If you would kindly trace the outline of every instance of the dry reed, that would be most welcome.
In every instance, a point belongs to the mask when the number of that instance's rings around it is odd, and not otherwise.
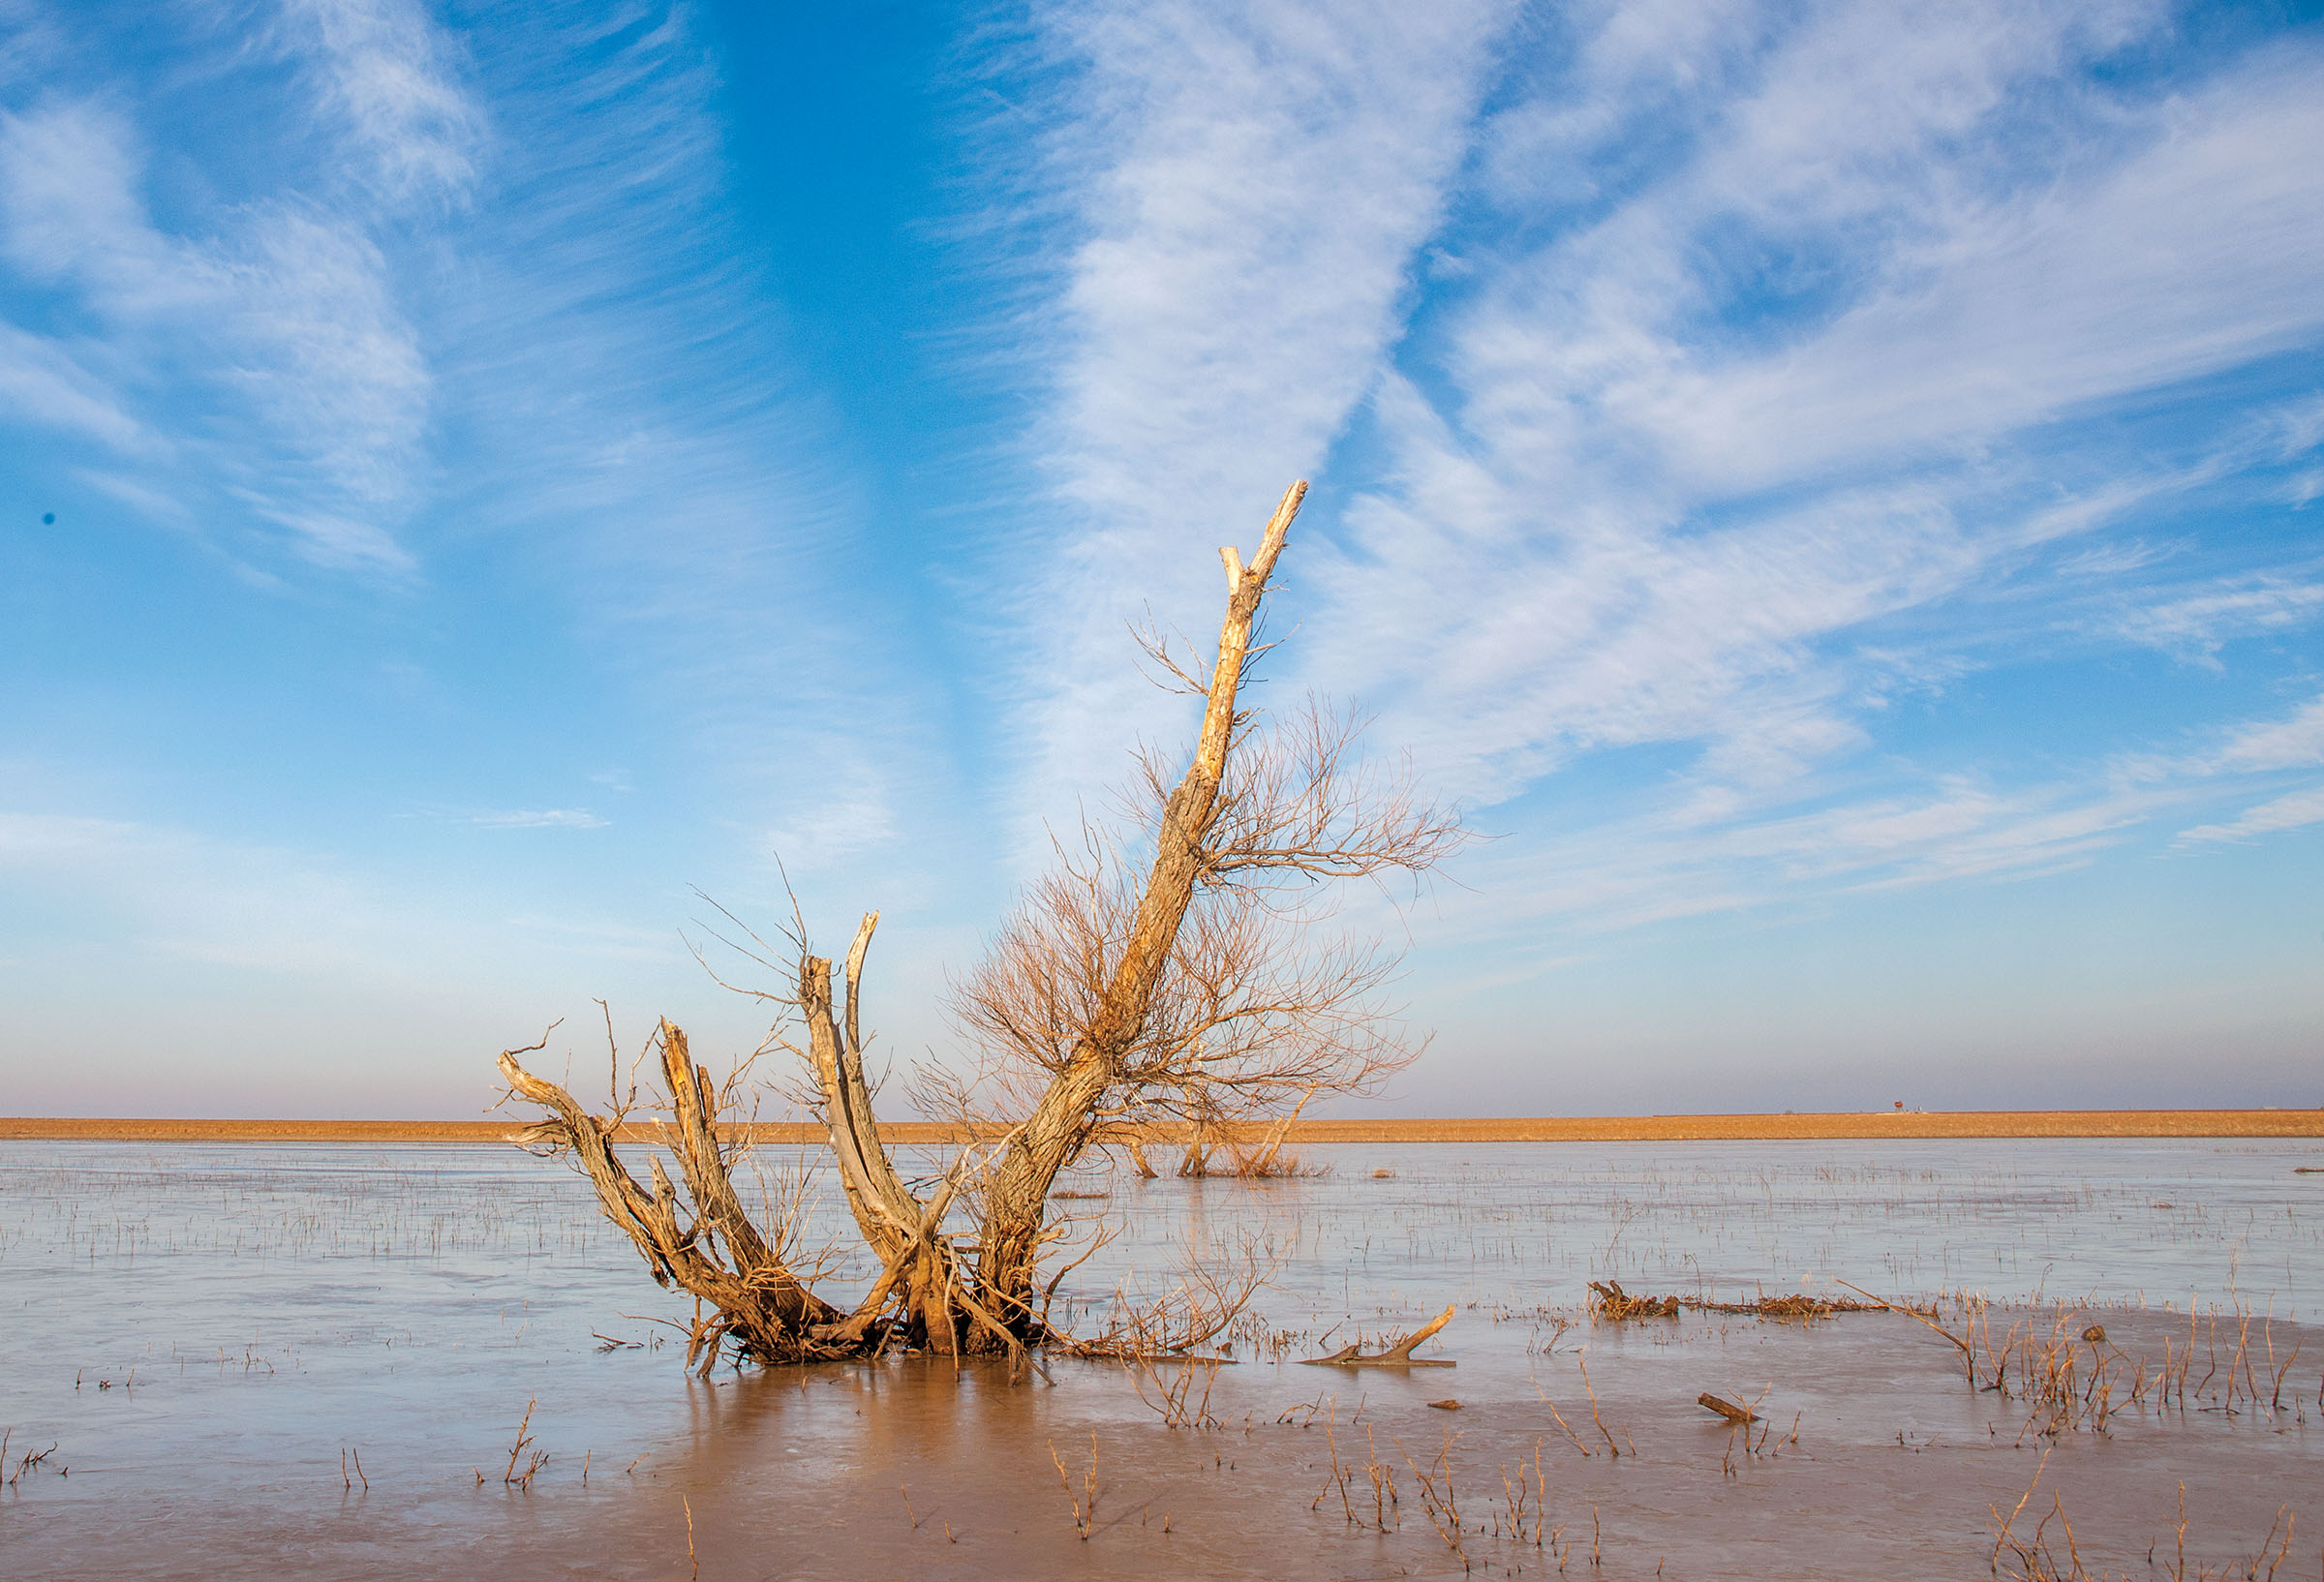
[[[1086,1472],[1082,1490],[1077,1494],[1072,1478],[1055,1446],[1054,1440],[1050,1442],[1050,1450],[1071,1508],[1073,1520],[1078,1537],[1086,1542],[1089,1537],[1093,1527],[1094,1509],[1099,1491],[1097,1473],[1098,1455],[1096,1436],[1093,1429],[1090,1438],[1090,1459]]]

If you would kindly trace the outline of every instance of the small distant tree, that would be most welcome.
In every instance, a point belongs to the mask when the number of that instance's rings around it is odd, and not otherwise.
[[[959,1120],[963,1141],[934,1183],[916,1193],[898,1171],[876,1130],[860,1024],[862,979],[878,914],[866,915],[840,968],[812,952],[798,914],[780,953],[754,938],[749,953],[783,975],[780,989],[745,989],[780,1011],[767,1046],[796,1060],[857,1231],[881,1271],[862,1297],[842,1309],[815,1291],[832,1260],[799,1244],[803,1183],[769,1197],[757,1223],[734,1183],[749,1129],[719,1123],[745,1113],[750,1062],[719,1085],[690,1058],[684,1032],[664,1019],[653,1042],[664,1092],[651,1107],[684,1190],[651,1152],[642,1182],[616,1151],[636,1090],[596,1115],[505,1050],[499,1061],[511,1092],[544,1111],[518,1139],[527,1147],[571,1157],[657,1279],[707,1303],[688,1351],[707,1366],[727,1344],[757,1362],[844,1356],[902,1343],[950,1354],[1010,1353],[1064,1339],[1047,1326],[1036,1271],[1062,1232],[1047,1212],[1057,1175],[1092,1149],[1169,1121],[1210,1131],[1292,1112],[1315,1093],[1365,1092],[1415,1056],[1381,998],[1399,953],[1329,928],[1341,880],[1420,880],[1464,838],[1456,815],[1417,796],[1407,775],[1361,763],[1354,751],[1363,720],[1312,700],[1276,718],[1241,707],[1270,580],[1307,486],[1288,490],[1249,562],[1223,548],[1228,594],[1214,659],[1179,655],[1153,630],[1140,637],[1164,685],[1204,700],[1192,750],[1182,761],[1146,750],[1115,823],[1087,820],[951,991],[949,1011],[970,1052],[967,1070],[924,1070],[915,1087],[922,1109]],[[1212,1283],[1177,1316],[1134,1315],[1104,1343],[1140,1352],[1187,1348],[1216,1332],[1250,1283]]]

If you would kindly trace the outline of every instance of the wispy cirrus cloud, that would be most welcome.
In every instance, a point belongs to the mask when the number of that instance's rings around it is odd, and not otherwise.
[[[2218,777],[2228,787],[2239,789],[2284,778],[2285,773],[2324,769],[2324,697],[2318,697],[2283,717],[2248,722],[2226,732],[2215,749],[2192,758],[2188,765],[2195,773]],[[2324,822],[2324,786],[2309,785],[2248,806],[2233,819],[2186,828],[2176,838],[2184,846],[2238,841]]]
[[[124,408],[114,393],[66,348],[7,323],[0,323],[0,409],[18,421],[91,437],[116,452],[133,450],[147,439],[138,421]]]
[[[138,51],[57,31],[24,74],[0,83],[0,275],[20,323],[0,322],[0,407],[83,441],[75,479],[147,520],[225,553],[249,581],[277,590],[354,589],[417,609],[439,560],[495,554],[544,621],[612,657],[678,732],[703,781],[804,829],[853,813],[855,789],[944,775],[909,761],[915,706],[878,597],[842,612],[863,492],[833,458],[831,416],[794,369],[769,282],[735,216],[718,58],[686,7],[542,6],[460,27],[408,0],[288,0],[255,11],[171,16],[173,76],[158,87],[135,71]],[[835,776],[789,775],[799,761],[835,762]],[[209,107],[227,98],[246,111],[220,124]],[[855,644],[851,665],[815,662]]]
[[[462,53],[423,8],[410,0],[285,0],[277,29],[282,46],[305,70],[312,83],[318,120],[326,120],[368,155],[373,185],[388,198],[429,198],[441,201],[464,198],[477,177],[477,154],[486,137],[486,115],[464,82]]]
[[[2248,574],[2212,579],[2200,586],[2168,590],[2130,605],[2105,623],[2105,629],[2126,641],[2154,647],[2190,660],[2216,663],[2215,655],[2224,644],[2247,636],[2294,630],[2313,623],[2324,611],[2324,581],[2296,571]]]
[[[608,827],[608,820],[587,809],[550,808],[496,810],[477,812],[466,815],[465,822],[480,827],[499,829],[598,829]]]
[[[2310,826],[2324,821],[2324,786],[2279,797],[2251,807],[2229,823],[2200,825],[2183,832],[2178,838],[2185,843],[2211,843],[2242,840],[2268,834]]]
[[[2319,697],[2281,719],[2256,722],[2236,728],[2229,735],[2214,759],[2219,768],[2248,772],[2264,772],[2324,764],[2324,697]]]
[[[1238,8],[1177,0],[1162,5],[1043,6],[1036,14],[1036,47],[1053,71],[1044,200],[1054,214],[1055,303],[1037,331],[1053,367],[1052,401],[1036,445],[1060,503],[1061,531],[1039,538],[1049,563],[1022,596],[1046,630],[1026,662],[1035,785],[1083,788],[1112,777],[1131,731],[1162,715],[1132,675],[1123,624],[1148,601],[1167,615],[1207,609],[1216,577],[1214,545],[1253,539],[1286,484],[1320,462],[1399,338],[1418,250],[1441,221],[1490,69],[1489,46],[1514,8],[1492,0],[1416,8],[1272,3]]]
[[[1819,806],[1720,824],[1656,811],[1595,825],[1585,833],[1554,836],[1504,853],[1490,852],[1477,867],[1475,895],[1448,904],[1463,938],[1497,954],[1510,941],[1549,929],[1594,934],[1769,906],[1809,897],[1898,890],[1939,884],[2020,879],[2083,866],[2119,844],[2156,814],[2188,804],[2185,789],[2115,783],[2005,787],[1959,775],[1911,788],[1889,788]]]
[[[771,846],[807,865],[827,837],[832,858],[894,846],[889,809],[940,795],[948,769],[925,750],[937,732],[911,632],[901,624],[866,536],[869,489],[844,464],[841,424],[795,364],[774,283],[736,216],[719,64],[695,17],[682,6],[607,15],[569,4],[536,8],[469,41],[469,68],[497,131],[488,187],[455,227],[464,289],[443,295],[429,322],[445,424],[464,436],[459,508],[569,613],[585,645],[603,649],[682,742],[713,803],[728,808],[739,861],[763,866]]]
[[[1577,864],[1605,917],[1758,902],[1793,887],[1919,883],[2068,865],[2225,790],[2201,773],[2138,784],[2114,760],[2141,746],[2139,727],[2079,767],[1913,759],[1896,735],[1899,698],[1929,697],[2003,659],[2065,646],[2142,647],[2206,664],[2228,643],[2308,630],[2324,614],[2311,565],[2227,561],[2200,534],[2157,550],[2141,525],[2252,487],[2312,448],[2300,394],[2255,415],[2230,399],[2173,439],[2183,458],[2130,454],[2115,418],[2324,339],[2311,260],[2324,251],[2324,182],[2304,151],[2324,138],[2312,42],[2278,36],[2165,83],[2112,70],[2174,25],[2160,6],[2131,5],[1584,8],[1514,24],[1526,46],[1491,60],[1405,44],[1398,70],[1454,62],[1413,141],[1450,154],[1396,225],[1335,232],[1339,280],[1425,280],[1330,322],[1304,318],[1316,271],[1273,272],[1312,238],[1295,191],[1224,225],[1234,201],[1278,176],[1361,158],[1336,139],[1352,120],[1280,118],[1262,138],[1177,133],[1169,163],[1122,157],[1086,184],[1091,235],[1060,291],[1070,362],[1055,406],[1049,460],[1108,523],[1082,531],[1066,563],[1086,585],[1147,588],[1192,611],[1210,534],[1148,530],[1154,501],[1188,527],[1333,447],[1292,576],[1302,623],[1294,667],[1382,708],[1381,738],[1413,750],[1440,789],[1493,805],[1610,749],[1669,749],[1672,766],[1611,818],[1590,813],[1585,852],[1538,828],[1483,861],[1500,869],[1530,848]],[[1133,709],[1087,665],[1033,708],[1049,783],[1087,785]],[[1104,125],[1119,147],[1173,121],[1178,76],[1211,49],[1122,30],[1152,82]],[[1067,619],[1063,648],[1096,655],[1120,611],[1109,605]],[[1184,239],[1224,235],[1200,260],[1237,266],[1231,287],[1175,266]],[[1285,368],[1302,387],[1270,405],[1263,386]],[[1561,896],[1549,864],[1517,888]],[[1341,192],[1384,190],[1369,173],[1341,177]]]
[[[1544,251],[1518,256],[1453,319],[1453,397],[1439,406],[1402,395],[1382,404],[1395,481],[1352,510],[1353,546],[1327,627],[1366,633],[1333,653],[1400,686],[1422,684],[1440,722],[1447,677],[1483,683],[1453,709],[1464,759],[1539,766],[1562,734],[1612,742],[1718,732],[1704,707],[1853,688],[1829,641],[1882,616],[1955,596],[2007,566],[2026,541],[2024,509],[1993,494],[2018,468],[1956,459],[2076,403],[2123,397],[2232,361],[2262,357],[2324,325],[2302,261],[2324,237],[2324,191],[2278,131],[2313,113],[2299,97],[2306,57],[2262,60],[2182,101],[2112,109],[2118,160],[2085,152],[2078,181],[2000,186],[1983,166],[2013,85],[2055,67],[2081,24],[2074,13],[1918,32],[1851,8],[1814,19],[1775,49],[1735,102],[1709,113],[1699,157]],[[1736,340],[1737,299],[1775,285],[1731,277],[1756,244],[1796,254],[1819,246],[1843,297],[1837,312],[1802,305]],[[2212,596],[2263,621],[2295,617],[2300,591],[2260,588]],[[1803,499],[1752,502],[1771,484],[1811,482],[1845,463],[1903,480],[1872,484],[1843,475]],[[2231,612],[2216,605],[2137,612],[2125,621],[2195,628]],[[1664,722],[1606,733],[1591,719],[1610,707]],[[1877,57],[1854,46],[1879,31],[1894,39]],[[1852,741],[1845,718],[1826,715],[1830,742]],[[1383,614],[1405,642],[1375,641]],[[1514,582],[1531,596],[1483,596]]]
[[[1457,785],[1488,800],[1514,794],[1582,751],[1648,743],[1695,744],[1699,756],[1659,791],[1705,859],[1746,851],[1755,833],[1796,832],[1845,856],[1854,811],[1800,820],[1785,810],[1881,735],[1899,657],[1896,624],[1946,605],[1955,652],[1982,598],[2030,571],[2032,546],[2105,528],[2141,500],[2098,480],[2080,508],[2024,495],[2042,465],[2010,450],[2027,426],[2274,353],[2324,328],[2302,260],[2324,235],[2324,188],[2280,134],[2314,114],[2300,90],[2312,69],[2302,46],[2258,57],[2187,93],[2146,105],[2100,102],[2076,65],[2154,20],[2138,11],[1902,16],[1848,8],[1787,29],[1760,15],[1709,71],[1698,152],[1543,250],[1512,256],[1451,322],[1450,393],[1435,402],[1391,387],[1379,404],[1390,479],[1356,504],[1322,639],[1330,670],[1397,698],[1391,724]],[[2115,640],[2205,646],[2315,618],[2307,581],[2264,572],[2125,609],[2113,620]],[[1988,871],[2051,848],[2047,828],[2082,829],[2077,815],[1999,816],[1989,842],[1949,835],[1929,873]],[[2038,182],[2003,155],[2034,103],[2060,162]],[[2094,839],[2149,804],[2065,785],[2032,794],[2095,809]]]
[[[1758,798],[1713,807],[1671,787],[1575,830],[1532,833],[1529,839],[1483,852],[1472,862],[1472,895],[1449,904],[1462,935],[1480,943],[1525,938],[1537,927],[1597,933],[1850,893],[1893,891],[1944,883],[2009,881],[2080,867],[2139,842],[2203,809],[2247,804],[2238,817],[2185,828],[2168,842],[2182,850],[2246,840],[2324,821],[2324,792],[2309,785],[2273,797],[2265,794],[2324,765],[2324,698],[2291,711],[2187,731],[2172,751],[2125,750],[2039,775],[2002,777],[2009,767],[1931,773],[1891,756],[1881,772],[1801,776]]]
[[[1051,173],[1072,217],[1059,314],[1065,361],[1058,375],[1055,463],[1065,493],[1117,532],[1214,531],[1263,517],[1290,468],[1319,459],[1397,334],[1415,251],[1440,221],[1487,68],[1486,45],[1513,14],[1510,5],[1314,7],[1295,2],[1233,8],[1183,0],[1162,6],[1049,7],[1039,15],[1045,48],[1072,69],[1070,131],[1058,135]]]
[[[122,484],[116,497],[167,500],[180,519],[239,521],[317,565],[401,577],[414,563],[399,531],[417,500],[432,388],[426,358],[374,229],[394,217],[377,204],[291,179],[239,202],[203,204],[168,227],[155,217],[152,139],[105,86],[75,92],[15,79],[0,87],[0,263],[62,304],[47,326],[10,325],[0,345],[0,380],[22,416],[76,430],[99,443],[90,469]],[[437,82],[438,97],[457,104],[457,90]]]
[[[2294,263],[2324,245],[2324,197],[2292,151],[2324,140],[2324,115],[2310,91],[2319,63],[2312,50],[2293,46],[2154,106],[2123,106],[2128,123],[2110,128],[2121,157],[2027,188],[1937,150],[1939,138],[1982,131],[1967,119],[1935,118],[1920,125],[1923,179],[1881,188],[1899,234],[1857,255],[1857,300],[1810,334],[1755,356],[1657,336],[1629,354],[1607,347],[1601,376],[1584,388],[1618,427],[1634,431],[1699,488],[1749,489],[1865,460],[1885,467],[2035,423],[2069,408],[2165,385],[2311,341],[2324,316]],[[1653,240],[1701,239],[1708,223],[1736,218],[1720,199],[1750,187],[1749,168],[1774,151],[1748,136],[1672,197],[1671,208],[1637,222]],[[1781,214],[1782,226],[1854,224],[1848,172],[1820,170],[1819,214]],[[1701,301],[1684,290],[1642,319],[1615,318],[1603,332],[1654,331]],[[1586,245],[1673,267],[1619,224]],[[1860,128],[1853,120],[1802,142],[1826,160]],[[2040,40],[2038,26],[1989,31],[1995,41]],[[1926,48],[1918,40],[1898,51],[1909,63]]]

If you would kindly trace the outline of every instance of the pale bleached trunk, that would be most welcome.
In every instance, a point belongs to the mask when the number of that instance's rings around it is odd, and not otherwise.
[[[1236,723],[1237,696],[1268,582],[1307,488],[1302,480],[1286,491],[1247,568],[1235,549],[1223,549],[1230,591],[1200,735],[1186,773],[1168,800],[1157,830],[1156,849],[1123,954],[1091,1020],[989,1177],[978,1276],[985,1297],[1021,1334],[1032,1325],[1032,1267],[1040,1250],[1045,1206],[1056,1175],[1086,1146],[1105,1097],[1121,1077],[1124,1059],[1136,1046],[1205,865],[1205,846],[1214,819]]]
[[[1247,569],[1235,549],[1222,550],[1230,591],[1200,734],[1190,766],[1163,807],[1153,856],[1121,954],[1098,1006],[1030,1114],[994,1146],[994,1156],[969,1185],[978,1150],[966,1151],[925,1202],[902,1182],[876,1132],[858,1019],[859,984],[878,914],[866,915],[844,961],[844,1005],[834,1005],[831,960],[801,955],[798,1000],[824,1123],[849,1211],[882,1269],[867,1297],[846,1315],[805,1289],[744,1210],[732,1184],[733,1154],[717,1137],[719,1097],[705,1070],[691,1062],[684,1032],[664,1020],[660,1032],[663,1072],[671,1097],[669,1139],[692,1204],[687,1215],[659,1159],[649,1156],[650,1189],[621,1163],[613,1144],[623,1111],[601,1119],[583,1110],[563,1087],[528,1073],[509,1050],[499,1061],[512,1090],[549,1112],[517,1140],[572,1151],[610,1220],[633,1240],[658,1282],[687,1290],[716,1310],[694,1325],[688,1360],[730,1340],[760,1362],[846,1355],[880,1347],[896,1334],[898,1305],[912,1338],[941,1353],[1012,1351],[1038,1336],[1031,1277],[1045,1240],[1044,1212],[1055,1176],[1090,1143],[1144,1032],[1187,911],[1211,857],[1208,850],[1238,721],[1236,700],[1267,586],[1306,489],[1300,482],[1285,494]],[[982,1231],[972,1273],[942,1232],[943,1219],[960,1192],[982,1189]]]
[[[953,1196],[949,1187],[934,1202],[924,1202],[904,1185],[879,1137],[865,1071],[858,1004],[862,972],[879,914],[865,915],[845,960],[843,1016],[834,1012],[829,959],[810,957],[802,961],[800,1003],[808,1027],[810,1053],[821,1094],[823,1117],[845,1198],[864,1240],[885,1265],[878,1293],[901,1283],[911,1326],[920,1342],[942,1355],[959,1351],[964,1293],[957,1262],[940,1234],[941,1221]]]
[[[841,1313],[801,1285],[751,1224],[734,1193],[715,1130],[717,1103],[707,1071],[691,1063],[683,1032],[663,1022],[663,1062],[673,1100],[673,1145],[694,1204],[693,1226],[681,1226],[677,1196],[658,1158],[649,1157],[650,1190],[620,1161],[614,1141],[617,1120],[600,1120],[581,1109],[565,1089],[525,1070],[509,1050],[498,1062],[512,1090],[550,1112],[519,1135],[527,1145],[546,1144],[571,1152],[590,1180],[606,1216],[634,1242],[658,1283],[676,1286],[713,1305],[716,1317],[690,1336],[688,1361],[707,1352],[705,1366],[728,1337],[756,1361],[791,1360],[810,1350],[813,1330],[841,1321]],[[724,1244],[731,1268],[717,1261],[703,1232]]]
[[[799,1002],[809,1034],[809,1050],[817,1080],[823,1118],[846,1201],[865,1242],[886,1263],[914,1239],[925,1206],[902,1184],[879,1139],[863,1067],[857,1001],[862,970],[878,916],[874,911],[864,918],[846,960],[844,1022],[833,1003],[830,959],[808,956],[802,962]]]

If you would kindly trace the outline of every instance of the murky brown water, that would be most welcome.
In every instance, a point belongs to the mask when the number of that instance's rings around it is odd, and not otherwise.
[[[2049,1457],[2021,1531],[2061,1496],[2089,1568],[2169,1575],[2180,1481],[2186,1483],[2188,1571],[2254,1553],[2284,1506],[2297,1524],[2279,1578],[2324,1573],[2318,1424],[2324,1336],[2311,1327],[2323,1267],[2309,1150],[2294,1143],[1938,1143],[1348,1147],[1313,1150],[1330,1176],[1279,1184],[1089,1181],[1126,1229],[1079,1283],[1091,1299],[1139,1269],[1166,1276],[1178,1246],[1270,1236],[1286,1263],[1260,1305],[1273,1327],[1312,1334],[1351,1321],[1376,1332],[1460,1302],[1439,1349],[1457,1368],[1352,1374],[1251,1356],[1208,1380],[1211,1428],[1167,1427],[1117,1367],[1062,1362],[1026,1384],[917,1359],[690,1381],[645,1319],[675,1312],[564,1171],[511,1150],[15,1144],[0,1152],[0,1416],[12,1477],[27,1449],[58,1448],[0,1491],[0,1576],[688,1576],[688,1523],[703,1576],[1386,1576],[1509,1572],[1617,1576],[1984,1576],[1994,1525]],[[1557,1330],[1606,1273],[1634,1288],[1730,1296],[1848,1281],[1888,1293],[1976,1288],[2003,1301],[2092,1297],[2114,1344],[2136,1355],[2186,1343],[2187,1299],[2257,1310],[2286,1380],[2281,1409],[2217,1398],[2117,1415],[2108,1432],[2026,1433],[2026,1406],[1967,1387],[1947,1343],[1897,1315],[1851,1315],[1808,1328],[1729,1316]],[[1694,1401],[1705,1389],[1760,1403],[1775,1431],[1758,1456]],[[524,1491],[502,1482],[526,1403],[542,1467]],[[1439,1454],[1459,1510],[1458,1552],[1430,1518],[1420,1474],[1443,1485]],[[1085,1538],[1056,1462],[1082,1495],[1094,1457],[1097,1503]],[[1375,1523],[1372,1466],[1392,1474],[1398,1501]],[[343,1486],[346,1448],[359,1449],[370,1488]],[[650,1344],[603,1354],[592,1332]],[[1537,1494],[1511,1514],[1519,1470]]]

